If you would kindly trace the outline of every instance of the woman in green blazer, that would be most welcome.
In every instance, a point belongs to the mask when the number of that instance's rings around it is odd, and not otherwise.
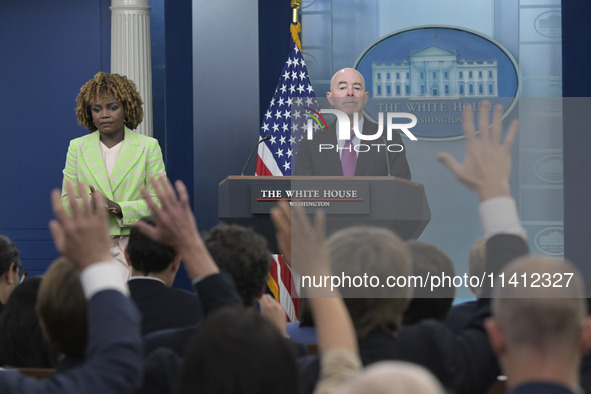
[[[165,176],[165,169],[160,148],[156,139],[137,133],[133,131],[143,120],[142,100],[134,82],[122,75],[99,72],[81,88],[76,100],[77,122],[92,133],[70,141],[63,175],[64,185],[67,179],[77,186],[81,181],[88,185],[88,191],[77,188],[75,198],[80,198],[81,193],[89,193],[93,204],[97,193],[103,194],[107,205],[95,208],[108,210],[110,220],[111,250],[113,257],[123,264],[124,271],[129,277],[129,270],[124,254],[131,225],[140,218],[150,214],[150,210],[139,192],[144,186],[158,204],[158,199],[149,181],[150,176]],[[71,197],[62,186],[62,203],[69,209],[68,201]]]

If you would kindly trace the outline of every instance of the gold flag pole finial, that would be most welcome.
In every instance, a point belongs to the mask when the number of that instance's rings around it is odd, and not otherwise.
[[[301,43],[299,38],[299,34],[301,31],[301,27],[298,21],[298,8],[302,5],[302,0],[291,0],[291,6],[293,11],[292,22],[290,29],[293,40],[296,44],[299,50],[301,51]]]
[[[292,22],[295,24],[299,23],[298,22],[298,9],[301,5],[302,4],[302,0],[291,0],[292,14]]]

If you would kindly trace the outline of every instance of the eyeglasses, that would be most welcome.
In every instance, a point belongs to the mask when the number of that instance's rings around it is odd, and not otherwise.
[[[17,266],[18,270],[18,282],[19,284],[23,282],[27,276],[28,274],[27,270],[21,265],[20,264]]]

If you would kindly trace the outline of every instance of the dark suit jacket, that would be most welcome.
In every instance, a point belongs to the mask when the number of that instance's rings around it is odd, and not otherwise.
[[[138,278],[135,278],[128,281],[131,297],[136,304],[142,316],[142,335],[163,329],[184,327],[194,325],[201,320],[202,316],[201,306],[198,297],[194,294],[184,290],[175,288],[170,288],[158,280]]]
[[[173,392],[172,386],[176,382],[182,356],[199,325],[193,325],[188,327],[179,328],[156,331],[145,336],[144,341],[146,358],[145,363],[144,380],[141,390],[137,393],[148,394]],[[242,308],[242,300],[229,273],[220,273],[205,277],[195,284],[195,290],[202,304],[204,317],[221,307],[229,307]]]
[[[434,320],[425,320],[411,326],[404,327],[397,336],[383,331],[375,331],[358,341],[360,356],[364,366],[382,360],[401,360],[416,363],[423,366],[432,372],[445,387],[458,394],[474,394],[485,393],[495,381],[500,372],[496,357],[490,347],[483,321],[490,315],[490,299],[483,297],[478,302],[477,308],[472,315],[469,323],[458,333],[454,333],[441,322]],[[487,259],[486,268],[487,272],[500,272],[506,264],[515,258],[527,253],[528,249],[526,243],[521,237],[510,235],[496,235],[487,241]],[[305,392],[311,393],[318,379],[319,365],[317,355],[300,359],[299,363],[304,381]]]
[[[452,331],[457,332],[466,326],[469,322],[473,313],[477,306],[477,300],[472,300],[474,301],[469,301],[452,306],[445,319],[445,323]]]
[[[219,273],[221,274],[211,275],[201,280],[195,285],[195,289],[201,301],[203,309],[203,315],[207,316],[219,308],[226,307],[243,308],[242,299],[238,293],[231,275],[227,273]],[[198,325],[193,325],[187,327],[172,329],[161,330],[149,334],[144,337],[145,353],[147,355],[161,347],[165,347],[172,350],[179,356],[183,356],[189,342],[197,329]],[[295,354],[302,355],[306,353],[306,348],[290,340],[287,340],[293,348]]]
[[[512,389],[507,391],[506,394],[578,394],[567,387],[560,385],[552,383],[546,382],[532,382],[530,383],[522,384]]]
[[[304,176],[343,176],[339,152],[335,151],[338,144],[336,132],[336,121],[329,126],[327,130],[316,132],[312,140],[304,139],[300,141],[294,169],[291,175]],[[397,132],[393,132],[392,141],[385,141],[385,129],[383,137],[374,141],[360,141],[372,147],[368,152],[359,152],[355,176],[388,176],[388,170],[386,163],[390,163],[390,175],[410,180],[411,174],[406,158],[406,152],[387,152],[384,145],[378,148],[370,144],[399,144],[403,146],[402,138]],[[363,134],[375,134],[378,128],[376,124],[365,118],[363,128]],[[336,147],[331,150],[319,151],[320,144],[330,144]]]
[[[195,289],[202,305],[203,317],[222,307],[230,307],[243,308],[242,300],[236,288],[233,280],[230,274],[226,273],[218,273],[220,274],[211,275],[204,278],[196,283]],[[144,337],[145,353],[147,355],[161,347],[166,347],[173,350],[180,356],[184,354],[187,344],[196,330],[196,324],[192,324],[179,328],[164,329],[152,332]]]
[[[64,373],[57,373],[47,379],[40,380],[30,377],[26,377],[15,371],[0,372],[0,393],[53,394],[74,393],[97,394],[116,393],[125,394],[132,393],[140,386],[142,370],[142,344],[139,329],[140,317],[132,301],[119,292],[112,290],[105,290],[96,294],[89,300],[87,309],[89,334],[86,352],[86,362],[79,367]]]

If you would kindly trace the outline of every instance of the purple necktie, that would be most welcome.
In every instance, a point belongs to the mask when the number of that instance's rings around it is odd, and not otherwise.
[[[350,139],[346,141],[343,147],[341,154],[341,161],[343,173],[344,176],[355,176],[355,171],[357,159],[357,156],[352,144],[351,141],[354,135],[354,131],[351,129]]]

